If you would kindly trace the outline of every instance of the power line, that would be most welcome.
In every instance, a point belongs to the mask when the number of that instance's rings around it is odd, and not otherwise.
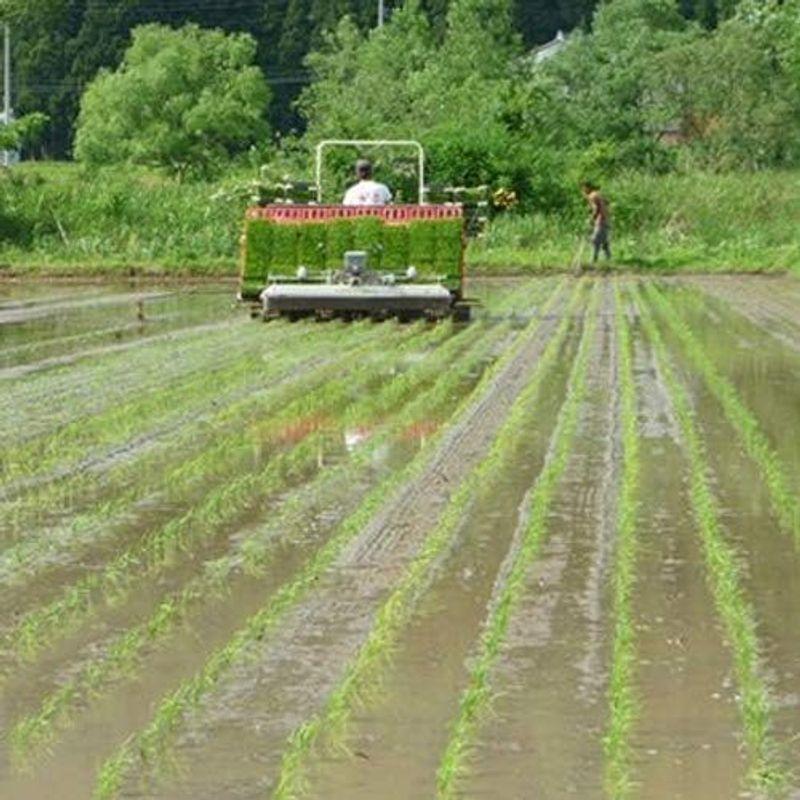
[[[17,80],[14,85],[17,92],[26,92],[34,94],[50,94],[62,90],[82,92],[89,82],[71,81],[67,80],[61,81],[39,81],[32,83]],[[298,85],[304,85],[312,82],[313,75],[309,74],[302,75],[265,77],[266,83],[271,86]]]

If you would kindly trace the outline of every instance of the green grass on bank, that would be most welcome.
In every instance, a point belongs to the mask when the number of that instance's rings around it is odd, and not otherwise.
[[[613,264],[620,268],[665,271],[800,271],[800,172],[770,172],[718,175],[702,174],[657,176],[630,174],[608,182],[602,189],[611,202]],[[588,224],[582,224],[580,219],[538,214],[497,219],[482,241],[472,246],[470,263],[475,267],[525,272],[589,262],[592,253],[586,235]]]
[[[0,171],[0,272],[61,275],[140,272],[147,274],[226,275],[237,271],[238,245],[246,201],[231,191],[237,183],[243,184],[252,175],[239,173],[222,182],[181,182],[149,170],[124,168],[90,172],[73,163],[27,163],[13,169]]]
[[[238,244],[246,201],[240,188],[254,175],[240,170],[217,182],[181,182],[148,170],[128,168],[90,172],[72,163],[28,164],[0,173],[0,274],[92,275],[129,273],[178,276],[234,275],[238,268]],[[684,271],[800,271],[800,172],[769,172],[751,174],[701,174],[657,176],[630,174],[612,179],[603,189],[612,204],[614,267],[625,270]],[[511,214],[496,218],[482,239],[469,244],[468,263],[473,273],[534,273],[568,269],[590,261],[585,210],[577,193],[574,207],[561,213]]]

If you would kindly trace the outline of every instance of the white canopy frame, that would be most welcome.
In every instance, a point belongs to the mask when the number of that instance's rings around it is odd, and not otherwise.
[[[324,152],[326,148],[343,146],[356,147],[413,148],[417,152],[419,181],[418,190],[418,205],[424,205],[425,178],[425,157],[422,145],[417,140],[357,140],[329,139],[320,141],[316,147],[315,175],[317,202],[322,204],[322,173]]]

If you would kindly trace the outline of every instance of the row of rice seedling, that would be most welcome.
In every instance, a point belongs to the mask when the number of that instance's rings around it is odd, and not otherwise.
[[[348,339],[342,344],[337,338],[301,360],[291,354],[276,357],[259,375],[257,392],[246,387],[240,392],[243,397],[226,405],[212,404],[208,413],[184,414],[175,430],[158,437],[154,435],[143,450],[143,458],[136,459],[136,452],[102,476],[102,493],[113,498],[108,504],[102,517],[107,518],[112,507],[118,510],[126,507],[132,499],[163,484],[181,486],[181,474],[173,469],[171,473],[165,470],[177,459],[186,459],[187,454],[206,446],[210,436],[217,442],[215,450],[228,456],[241,451],[225,432],[226,427],[233,428],[238,439],[246,436],[250,445],[264,436],[263,431],[249,429],[250,419],[284,408],[297,395],[312,391],[333,375],[348,371],[342,367],[352,357],[365,357],[370,349],[390,340],[402,340],[416,334],[416,328],[398,331],[388,327],[369,332],[361,329],[362,339],[353,343]],[[0,504],[0,525],[25,533],[37,520],[52,515],[54,510],[73,509],[85,492],[90,494],[99,487],[97,474],[88,468],[60,480],[41,484],[19,497]],[[136,484],[127,491],[114,492],[127,482]],[[203,463],[208,463],[214,454],[207,451]],[[186,468],[198,460],[187,459]],[[314,371],[304,369],[310,364],[314,365]]]
[[[516,551],[511,554],[504,580],[499,584],[493,597],[477,651],[468,670],[468,683],[460,698],[458,711],[452,725],[449,738],[441,757],[436,777],[438,798],[450,798],[458,795],[457,785],[466,768],[468,752],[478,727],[491,701],[491,672],[501,652],[511,618],[526,588],[526,579],[531,565],[536,558],[547,532],[549,512],[558,483],[566,468],[579,422],[581,407],[586,395],[586,375],[597,322],[598,291],[591,305],[581,341],[569,379],[565,401],[559,413],[546,461],[530,493],[528,506],[529,514],[524,535]]]
[[[615,286],[615,308],[621,401],[619,413],[622,427],[622,465],[616,512],[616,554],[612,588],[614,624],[611,667],[608,692],[609,718],[604,739],[606,761],[605,782],[608,796],[617,800],[629,796],[631,788],[631,730],[637,714],[637,702],[634,691],[634,674],[636,663],[635,633],[632,615],[632,596],[636,580],[638,501],[638,492],[640,468],[636,389],[633,368],[633,356],[630,328],[620,296],[619,288]]]
[[[219,323],[171,333],[134,343],[124,349],[116,348],[74,365],[68,364],[18,379],[6,381],[0,404],[1,420],[9,419],[5,414],[16,409],[23,412],[26,425],[31,428],[35,422],[44,425],[47,421],[47,410],[53,411],[53,397],[59,397],[60,412],[55,421],[62,422],[69,413],[85,413],[87,405],[95,411],[128,395],[132,390],[155,388],[197,370],[224,363],[232,351],[257,345],[259,341],[253,328],[243,321],[234,323]],[[297,330],[287,326],[284,333],[278,329],[271,335],[297,337]],[[160,366],[161,370],[153,370],[154,365]]]
[[[133,393],[140,394],[168,384],[177,377],[200,371],[206,371],[229,360],[231,353],[262,352],[265,340],[275,347],[281,340],[303,339],[308,329],[306,325],[270,326],[268,331],[241,320],[210,324],[192,330],[175,332],[136,343],[123,353],[110,353],[74,367],[67,367],[12,383],[0,399],[0,436],[8,442],[28,438],[36,432],[44,432],[80,416],[86,418],[112,403]],[[1,427],[4,419],[17,421],[7,430]],[[339,325],[328,325],[324,336],[330,336],[330,329]],[[55,396],[59,402],[54,406]]]
[[[64,356],[75,359],[94,355],[107,345],[126,345],[129,339],[136,338],[136,345],[145,344],[150,337],[168,330],[184,330],[195,324],[201,324],[226,311],[227,296],[193,292],[154,303],[148,302],[141,308],[145,319],[138,319],[138,307],[132,303],[129,314],[120,315],[116,309],[98,319],[81,314],[79,323],[68,322],[54,327],[49,321],[45,330],[40,323],[33,331],[19,331],[17,338],[22,339],[21,343],[0,348],[0,366],[34,365],[41,360]]]
[[[407,483],[423,475],[436,454],[436,445],[459,420],[476,397],[480,397],[503,370],[515,360],[527,341],[539,328],[538,319],[530,325],[489,369],[485,370],[475,389],[454,408],[448,423],[431,436],[419,454],[404,467],[381,480],[364,498],[356,510],[339,525],[324,546],[320,548],[293,579],[274,594],[263,608],[254,614],[226,645],[215,651],[196,675],[184,682],[161,701],[150,723],[142,730],[128,738],[100,769],[96,785],[96,797],[106,800],[117,795],[126,776],[138,765],[146,765],[151,769],[157,769],[168,749],[172,734],[179,727],[187,712],[198,705],[219,683],[230,667],[245,656],[254,642],[261,641],[317,583],[380,508],[395,501]],[[542,309],[542,316],[554,307],[561,294],[562,283]]]
[[[343,486],[359,482],[370,469],[374,454],[398,436],[400,432],[418,420],[437,417],[451,405],[453,394],[486,359],[488,352],[505,333],[502,327],[488,332],[476,327],[469,347],[438,380],[403,406],[403,392],[391,385],[382,402],[371,399],[353,404],[345,416],[358,424],[367,414],[379,415],[387,408],[395,412],[383,420],[380,430],[347,460],[319,473],[312,482],[282,501],[279,508],[271,510],[269,523],[259,528],[232,551],[206,565],[206,569],[182,588],[163,599],[147,620],[118,635],[104,651],[88,661],[54,692],[45,698],[36,712],[25,717],[16,724],[9,737],[17,757],[24,761],[30,758],[32,749],[53,739],[58,729],[82,701],[94,696],[113,681],[133,673],[149,647],[170,634],[195,606],[206,604],[231,587],[231,582],[238,572],[245,570],[250,573],[261,571],[276,553],[276,541],[308,502],[309,498],[322,496],[338,499]]]
[[[62,474],[70,463],[75,464],[86,458],[89,447],[97,448],[102,441],[109,446],[114,442],[128,442],[131,436],[141,427],[147,411],[155,409],[173,417],[180,412],[175,403],[168,402],[170,398],[159,395],[144,397],[140,390],[133,401],[126,405],[114,408],[106,414],[93,417],[89,420],[80,419],[60,430],[57,435],[43,435],[36,441],[27,441],[24,445],[5,453],[4,462],[17,462],[14,472],[25,474],[28,481],[32,476],[45,474],[55,463],[58,467],[57,474]],[[334,334],[327,330],[323,342],[327,348],[335,348],[337,337],[353,339],[350,327],[344,326]],[[278,369],[278,364],[268,363],[254,367],[253,374],[260,380],[266,380],[268,376],[264,374],[266,368]],[[191,395],[191,387],[177,386],[169,390],[183,402]],[[278,348],[279,342],[273,342],[271,336],[267,341],[272,342],[279,356],[283,355],[286,347]],[[217,372],[215,384],[216,391],[220,391],[220,382],[224,375]],[[204,376],[200,375],[195,381],[195,385],[204,386]],[[77,439],[81,446],[68,447]],[[257,349],[253,355],[259,359],[261,354]],[[31,472],[31,464],[35,464],[35,472]],[[236,374],[232,384],[236,386]],[[243,368],[246,372],[248,367],[243,364]],[[41,451],[46,446],[47,453]],[[231,369],[233,365],[229,365],[226,370]]]
[[[773,707],[761,660],[755,613],[741,586],[737,554],[726,538],[720,520],[720,511],[710,483],[708,461],[688,394],[673,368],[667,348],[648,308],[637,294],[641,320],[655,354],[677,418],[689,464],[690,498],[699,533],[711,591],[731,649],[739,698],[739,707],[749,762],[748,779],[757,788],[770,794],[782,790],[787,776],[771,732]]]
[[[401,631],[413,615],[414,599],[427,579],[430,569],[452,541],[477,494],[487,487],[514,457],[519,441],[520,431],[529,417],[545,378],[555,363],[571,324],[570,314],[581,299],[577,291],[573,296],[569,309],[536,365],[529,383],[516,400],[485,458],[470,470],[451,495],[447,505],[433,530],[393,591],[378,611],[367,639],[345,669],[343,676],[319,713],[299,726],[290,737],[283,759],[274,797],[286,800],[301,794],[304,784],[305,763],[315,745],[324,736],[332,740],[343,733],[352,714],[354,705],[377,682]]]
[[[277,447],[282,432],[298,428],[298,421],[310,421],[315,428],[348,404],[354,388],[359,386],[368,394],[382,378],[382,370],[394,363],[376,355],[369,359],[354,347],[353,354],[358,359],[346,368],[339,364],[339,376],[331,379],[305,394],[301,394],[276,413],[221,439],[209,451],[171,471],[166,478],[170,486],[167,496],[168,502],[186,505],[196,493],[199,478],[206,486],[215,478],[252,471],[254,441],[262,448]],[[129,491],[113,501],[101,503],[97,514],[80,515],[59,529],[45,529],[38,535],[30,535],[0,555],[0,584],[21,580],[30,581],[40,569],[52,562],[54,555],[76,550],[81,545],[96,545],[116,532],[108,514],[114,509],[126,518],[130,515],[131,496]],[[407,352],[448,334],[449,327],[445,326],[419,336],[413,335],[414,329],[408,329],[396,343],[392,358],[399,359]],[[381,337],[364,345],[364,349],[380,347],[385,340]],[[454,338],[450,349],[459,345],[460,339]],[[303,433],[312,433],[309,426]]]
[[[193,376],[212,373],[229,365],[233,357],[251,356],[256,363],[271,346],[292,347],[304,339],[305,326],[278,325],[267,333],[258,326],[249,326],[243,323],[214,326],[188,335],[170,334],[141,346],[110,354],[98,355],[74,365],[68,365],[7,382],[0,400],[0,434],[6,442],[20,442],[57,429],[80,418],[86,419],[133,397],[149,395],[169,387],[178,381],[189,381]],[[331,330],[347,326],[333,324]],[[7,428],[10,420],[17,423]]]
[[[146,477],[131,488],[71,519],[67,524],[44,530],[39,537],[29,536],[18,546],[6,552],[0,562],[0,576],[4,573],[7,581],[22,573],[27,581],[34,576],[34,557],[46,565],[49,556],[69,546],[99,541],[114,533],[113,520],[117,517],[127,518],[132,503],[142,499],[145,487],[168,484],[170,503],[185,502],[188,493],[199,482],[230,473],[252,459],[253,440],[263,448],[283,430],[292,428],[293,417],[314,417],[315,413],[310,404],[321,388],[312,389],[313,383],[322,384],[322,378],[342,371],[342,362],[333,360],[324,363],[303,381],[285,384],[282,392],[269,389],[264,397],[249,397],[235,405],[221,410],[207,427],[214,432],[215,445],[165,473],[160,467],[164,457],[158,450],[142,463],[134,461],[119,467],[116,471],[125,474],[133,472]],[[381,336],[367,337],[355,347],[344,348],[342,358],[362,365],[369,365],[368,358],[385,360],[380,343],[388,336],[395,342],[410,334],[382,325]],[[450,335],[451,326],[441,325],[425,335],[416,346],[431,345]],[[224,421],[236,425],[234,436],[219,436]],[[35,509],[46,509],[48,505],[42,491],[35,494]],[[242,421],[257,411],[262,419],[257,425],[242,425]],[[192,425],[181,437],[203,441]],[[104,476],[103,485],[107,489],[117,484],[117,478],[112,474]],[[330,412],[328,400],[316,400],[317,411]],[[170,441],[170,450],[184,452],[185,442]],[[52,487],[52,502],[64,503],[64,495]],[[477,334],[478,327],[460,336],[465,340]],[[300,395],[305,400],[290,402],[292,394]],[[66,491],[75,492],[75,485],[69,484]],[[396,391],[402,384],[396,380],[393,385]],[[311,394],[301,391],[305,386]]]
[[[324,428],[313,432],[267,461],[262,469],[239,469],[231,479],[207,491],[199,503],[147,534],[100,569],[85,576],[69,587],[55,600],[22,616],[4,639],[10,651],[29,658],[53,641],[51,637],[63,635],[92,612],[95,602],[101,597],[119,602],[144,574],[151,574],[165,566],[175,552],[212,537],[246,511],[262,504],[265,499],[289,483],[302,479],[317,469],[320,449],[326,445],[331,431]],[[325,384],[310,398],[300,398],[286,412],[281,428],[289,427],[293,419],[308,418],[312,402],[316,411],[323,409],[331,416],[331,424],[344,425],[344,419],[335,419],[351,401],[353,385],[374,383],[382,378],[387,362],[385,357],[381,360],[369,361],[348,377]],[[462,344],[459,336],[451,344],[410,368],[406,375],[384,386],[378,395],[396,403],[401,393],[409,394],[425,382],[436,377]],[[399,360],[409,351],[421,343],[411,337],[392,350],[392,358]],[[359,403],[372,414],[378,401],[367,391]],[[247,451],[247,434],[242,434],[243,456]],[[433,330],[427,336],[442,336],[441,330]],[[275,418],[263,422],[266,427],[275,425]]]
[[[40,361],[52,358],[58,352],[77,356],[81,354],[80,346],[85,343],[87,345],[106,339],[117,340],[128,333],[142,330],[142,323],[128,322],[110,327],[93,328],[87,331],[42,339],[38,336],[20,344],[0,348],[0,365],[4,368],[22,365],[36,367]],[[0,371],[0,377],[7,377]]]
[[[87,419],[80,418],[58,429],[28,440],[16,447],[8,447],[2,457],[1,467],[7,481],[23,476],[29,480],[48,471],[55,466],[68,470],[88,458],[94,450],[130,442],[144,431],[166,427],[188,417],[189,410],[198,405],[225,402],[230,393],[252,391],[282,372],[297,365],[301,354],[310,360],[316,355],[308,343],[301,340],[299,348],[282,346],[271,353],[267,361],[257,352],[233,356],[225,365],[210,372],[201,371],[152,393],[138,392],[125,402]],[[348,332],[339,330],[339,336],[327,337],[320,350],[329,351],[339,346],[339,338],[351,338]]]
[[[726,417],[735,430],[742,445],[751,458],[757,463],[769,492],[774,511],[782,529],[793,537],[796,543],[800,545],[800,501],[791,487],[780,459],[754,415],[742,400],[733,384],[720,373],[694,336],[689,325],[679,312],[676,305],[647,284],[646,294],[649,301],[655,306],[683,346],[685,352],[693,366],[703,377],[708,387],[723,409]]]

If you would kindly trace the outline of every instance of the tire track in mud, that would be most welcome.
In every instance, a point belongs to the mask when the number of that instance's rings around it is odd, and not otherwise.
[[[637,654],[636,683],[639,711],[633,732],[632,744],[634,796],[681,798],[699,800],[728,800],[739,795],[746,765],[739,751],[739,728],[734,687],[730,675],[730,658],[709,592],[684,477],[686,469],[679,430],[660,369],[634,317],[634,348],[640,423],[640,483],[638,576],[632,599]]]
[[[613,299],[605,282],[601,323],[595,334],[586,399],[571,453],[548,517],[549,534],[527,576],[524,593],[513,614],[491,681],[495,696],[490,713],[478,732],[463,785],[463,795],[471,797],[536,798],[599,797],[602,784],[602,732],[605,710],[603,697],[609,648],[609,602],[604,588],[609,578],[614,541],[614,517],[619,448],[617,362]],[[501,586],[519,542],[510,552],[495,585]],[[516,534],[519,538],[527,524],[523,516]]]
[[[87,297],[87,287],[83,285],[69,287],[61,286],[61,292],[56,294],[24,294],[35,288],[49,291],[56,287],[48,282],[43,285],[31,284],[13,279],[9,281],[0,279],[0,310],[15,310],[67,301],[72,301],[77,298],[86,299],[103,296],[108,293],[97,287],[93,287]],[[15,290],[20,290],[20,295],[15,294]]]
[[[281,626],[270,635],[267,649],[254,666],[243,665],[232,679],[226,679],[225,708],[233,708],[242,697],[237,697],[237,688],[258,685],[257,697],[267,698],[271,709],[263,723],[262,734],[277,746],[267,754],[275,771],[281,756],[282,747],[290,731],[323,701],[342,666],[369,631],[375,609],[384,595],[392,588],[434,524],[450,492],[483,453],[475,451],[475,444],[468,441],[470,429],[480,433],[487,449],[518,393],[526,386],[532,368],[558,323],[557,313],[551,315],[517,335],[505,359],[481,385],[480,396],[471,400],[424,461],[423,471],[407,486],[399,486],[389,503],[356,538],[380,539],[388,548],[385,530],[410,518],[405,539],[396,542],[393,551],[356,547],[343,550],[313,593],[303,604],[289,611]],[[364,552],[380,553],[380,561],[368,559]],[[243,701],[255,713],[254,698]],[[333,629],[342,636],[329,640]],[[438,474],[439,481],[431,481],[432,472]],[[415,497],[415,506],[408,502],[409,495]],[[423,499],[429,507],[421,509]],[[487,405],[493,412],[486,415]],[[557,302],[563,306],[563,295]],[[446,495],[441,497],[443,483]]]

